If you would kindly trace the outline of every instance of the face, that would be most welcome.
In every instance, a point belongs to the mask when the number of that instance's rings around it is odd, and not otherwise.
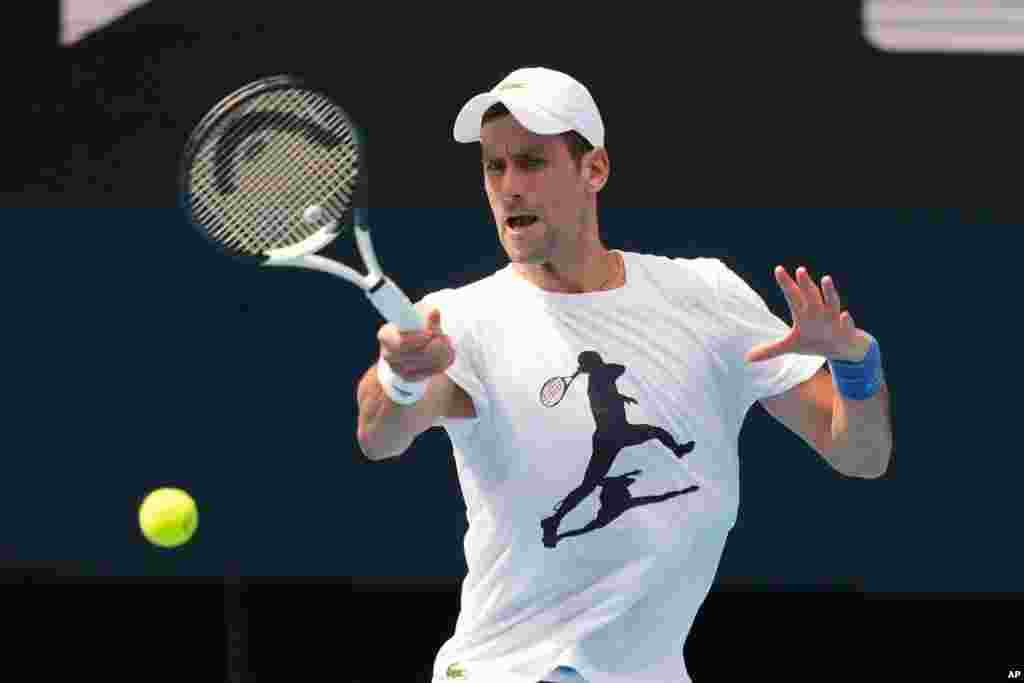
[[[512,116],[506,115],[484,124],[481,133],[482,164],[485,189],[496,224],[498,236],[511,262],[537,265],[571,258],[581,245],[594,208],[595,186],[573,160],[564,141],[558,135],[538,135],[527,130]]]

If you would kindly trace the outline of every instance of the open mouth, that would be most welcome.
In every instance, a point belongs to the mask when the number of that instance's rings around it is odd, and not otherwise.
[[[506,223],[507,226],[513,229],[518,229],[527,227],[535,223],[539,219],[533,215],[520,215],[507,218]]]

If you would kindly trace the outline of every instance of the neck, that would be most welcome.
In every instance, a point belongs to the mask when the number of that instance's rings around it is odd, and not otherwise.
[[[593,247],[579,253],[573,258],[557,262],[553,260],[540,264],[513,264],[515,271],[522,277],[543,290],[560,293],[585,293],[610,289],[621,286],[622,272],[620,257],[599,243]]]

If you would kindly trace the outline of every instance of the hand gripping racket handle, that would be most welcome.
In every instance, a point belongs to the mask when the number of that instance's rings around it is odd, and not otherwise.
[[[381,276],[380,280],[376,285],[366,292],[367,297],[385,319],[394,324],[402,332],[421,330],[425,328],[426,322],[413,305],[408,297],[395,283],[385,276]]]
[[[425,322],[402,290],[385,276],[381,275],[378,283],[366,291],[366,295],[381,314],[403,332],[424,329]],[[404,405],[409,405],[419,400],[425,393],[428,381],[411,382],[403,379],[394,373],[386,362],[382,360],[377,366],[378,377],[385,392],[394,402]]]

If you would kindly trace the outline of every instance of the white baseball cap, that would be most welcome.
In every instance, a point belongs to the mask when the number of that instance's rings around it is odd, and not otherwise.
[[[596,148],[604,146],[604,127],[597,105],[586,87],[567,74],[543,67],[530,67],[516,70],[508,75],[491,90],[472,97],[462,108],[455,121],[454,136],[457,143],[479,142],[482,116],[489,107],[498,102],[503,103],[517,120],[527,129],[541,135],[556,134],[572,130],[577,131]]]

